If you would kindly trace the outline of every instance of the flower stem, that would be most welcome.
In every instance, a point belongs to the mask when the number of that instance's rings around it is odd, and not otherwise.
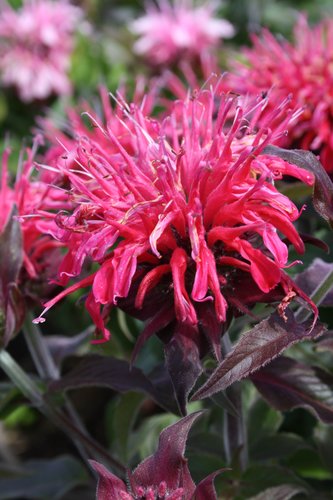
[[[52,403],[45,398],[42,390],[39,386],[20,366],[5,349],[0,350],[0,367],[14,384],[35,407],[45,416],[64,432],[75,444],[80,443],[83,448],[88,451],[92,458],[97,458],[107,464],[117,472],[124,476],[126,472],[126,468],[115,459],[85,432],[74,423],[61,411],[55,408]],[[71,419],[72,419],[72,413],[68,412]]]
[[[245,470],[248,462],[248,451],[247,436],[243,414],[241,384],[239,383],[235,383],[227,389],[226,393],[237,412],[237,415],[231,413],[224,409],[223,431],[224,447],[227,463],[230,466],[236,459],[241,470]],[[228,333],[225,333],[222,340],[222,347],[224,356],[230,351],[232,347]]]
[[[318,306],[322,303],[326,296],[333,286],[333,271],[331,271],[315,289],[310,296],[314,303]],[[311,312],[302,306],[296,313],[295,315],[298,321],[302,322],[306,320],[311,314]]]

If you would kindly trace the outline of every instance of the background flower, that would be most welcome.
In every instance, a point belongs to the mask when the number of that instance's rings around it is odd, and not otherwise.
[[[59,95],[68,94],[71,90],[71,85],[67,73],[69,69],[71,52],[73,48],[73,34],[82,16],[81,9],[70,4],[65,0],[54,2],[50,0],[25,0],[21,9],[16,11],[7,4],[0,13],[0,71],[3,85],[16,87],[19,95],[23,101],[27,102],[37,99],[44,99],[53,94]]]
[[[300,16],[293,32],[293,43],[281,38],[276,37],[265,28],[260,35],[252,35],[252,47],[243,49],[244,62],[239,58],[235,61],[230,60],[230,67],[232,71],[227,80],[232,89],[241,93],[256,96],[261,92],[270,94],[269,104],[267,112],[283,99],[290,95],[294,106],[303,109],[297,120],[290,123],[288,133],[283,140],[284,146],[308,149],[320,154],[321,161],[328,172],[333,172],[332,84],[333,20],[329,19],[324,20],[313,27],[309,26],[305,16]]]
[[[151,65],[159,65],[170,64],[182,58],[202,57],[206,52],[219,45],[221,39],[233,37],[234,29],[230,22],[215,15],[217,4],[209,0],[203,3],[196,5],[193,0],[185,0],[177,1],[161,0],[156,5],[152,2],[148,4],[146,14],[131,23],[130,28],[139,38],[134,45],[134,51],[143,56]]]

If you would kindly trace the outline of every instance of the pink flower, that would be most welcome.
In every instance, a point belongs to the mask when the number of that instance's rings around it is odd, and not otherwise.
[[[294,29],[294,43],[275,38],[268,30],[263,30],[261,36],[252,35],[253,47],[244,49],[245,62],[231,62],[231,68],[235,73],[229,75],[230,88],[244,94],[257,95],[261,92],[270,92],[270,100],[267,112],[288,96],[292,95],[292,105],[303,110],[298,119],[290,124],[288,133],[283,142],[286,146],[308,149],[320,154],[321,161],[328,172],[333,172],[332,79],[333,75],[331,62],[333,47],[333,19],[323,21],[313,28],[309,27],[305,17],[301,15]]]
[[[202,55],[219,45],[221,38],[231,38],[234,34],[234,28],[227,20],[214,17],[216,6],[215,2],[209,1],[197,6],[192,0],[171,1],[167,0],[160,0],[157,5],[149,3],[146,14],[132,23],[130,29],[140,37],[134,45],[134,52],[144,56],[151,65],[161,65],[170,64],[184,57],[188,59]]]
[[[127,484],[110,472],[101,464],[92,460],[90,462],[99,477],[97,489],[96,500],[134,500],[138,499],[157,500],[216,500],[217,498],[213,482],[215,478],[222,470],[215,472],[204,479],[196,486],[192,480],[184,454],[188,433],[193,423],[201,413],[194,413],[169,426],[161,433],[158,448],[155,454],[142,461],[133,472],[129,471]]]
[[[50,0],[25,0],[21,9],[16,11],[7,4],[0,14],[0,72],[3,85],[16,87],[20,98],[26,102],[36,99],[44,99],[53,94],[60,95],[70,93],[71,87],[67,74],[70,63],[70,58],[73,45],[73,33],[82,15],[82,10],[71,5],[65,0],[54,2]]]
[[[278,158],[265,155],[263,151],[266,144],[275,142],[284,132],[291,118],[286,101],[269,114],[258,130],[257,124],[268,103],[266,98],[249,107],[233,96],[224,95],[217,84],[213,89],[203,90],[184,101],[177,101],[171,114],[161,121],[147,117],[137,105],[124,109],[126,121],[116,114],[104,126],[91,116],[94,126],[89,135],[83,134],[67,144],[66,159],[59,157],[58,169],[70,182],[69,194],[75,208],[69,214],[59,213],[56,218],[59,227],[58,237],[69,249],[59,269],[59,282],[65,285],[72,278],[81,278],[45,305],[45,311],[66,295],[77,289],[89,288],[85,304],[101,336],[96,342],[108,340],[110,335],[105,325],[111,309],[116,306],[147,322],[137,344],[137,350],[147,338],[157,332],[168,346],[171,340],[189,346],[201,357],[206,351],[207,341],[213,346],[216,356],[220,356],[220,336],[234,313],[245,312],[258,301],[269,302],[289,297],[291,291],[305,298],[282,269],[289,266],[286,238],[300,254],[304,251],[304,244],[293,224],[300,214],[295,205],[275,188],[274,181],[286,175],[295,177],[311,185],[314,179],[311,174]],[[95,271],[82,278],[82,265],[89,260],[99,264]],[[121,128],[108,126],[118,119]],[[116,135],[115,131],[126,130],[126,134]],[[275,123],[273,131],[268,128],[271,123]],[[42,316],[35,321],[44,321]]]

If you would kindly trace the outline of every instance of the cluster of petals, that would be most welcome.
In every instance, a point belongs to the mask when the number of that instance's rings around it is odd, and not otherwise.
[[[3,155],[1,174],[0,201],[0,234],[3,233],[12,216],[19,222],[22,233],[22,267],[20,281],[24,280],[28,283],[38,280],[43,285],[48,285],[48,280],[55,274],[60,255],[57,251],[62,244],[52,236],[56,229],[54,218],[51,214],[52,211],[56,212],[69,207],[67,197],[62,190],[44,180],[42,175],[38,178],[35,171],[33,150],[27,148],[26,159],[21,161],[15,183],[11,186],[8,169],[9,149],[6,149]],[[55,183],[55,175],[51,181]]]
[[[53,94],[59,95],[68,94],[72,88],[67,74],[70,64],[70,58],[73,47],[73,34],[82,16],[81,8],[68,4],[67,0],[54,1],[50,0],[24,0],[23,5],[19,10],[15,10],[9,5],[5,4],[0,13],[0,71],[2,84],[6,86],[15,87],[22,101],[28,102],[38,99],[44,99]]]
[[[313,184],[312,174],[281,159],[263,154],[264,146],[281,138],[293,116],[288,110],[288,101],[283,102],[261,121],[261,128],[256,127],[269,102],[260,97],[255,105],[246,103],[233,95],[222,93],[220,83],[175,102],[172,112],[161,120],[145,115],[140,106],[134,105],[123,108],[124,119],[116,113],[104,124],[90,116],[94,126],[89,133],[79,136],[73,131],[74,139],[68,140],[64,152],[58,161],[57,168],[70,184],[69,197],[74,209],[68,213],[60,212],[55,218],[59,228],[56,236],[67,246],[68,251],[59,269],[59,283],[65,285],[73,278],[80,279],[47,303],[44,312],[66,295],[75,290],[88,287],[85,304],[101,336],[98,341],[108,340],[110,334],[105,325],[111,309],[118,306],[142,319],[149,319],[140,341],[170,325],[174,325],[177,331],[200,339],[202,329],[208,331],[209,340],[214,344],[214,332],[221,334],[221,325],[227,321],[228,310],[235,307],[243,312],[258,301],[267,302],[288,296],[295,286],[282,269],[288,267],[288,241],[301,254],[305,246],[293,224],[300,214],[296,206],[274,186],[274,182],[285,175],[292,176],[308,184]],[[92,261],[98,263],[97,269],[88,276],[84,264]],[[115,131],[125,130],[127,134],[116,135]],[[120,121],[119,128],[113,126],[115,119]],[[270,123],[276,124],[272,131],[269,127]],[[36,322],[45,320],[41,315]]]
[[[299,115],[299,119],[290,125],[288,135],[283,141],[286,146],[310,150],[320,155],[321,162],[328,172],[333,172],[333,110],[332,106],[333,50],[333,19],[324,20],[314,27],[309,26],[307,20],[304,16],[300,16],[294,28],[293,37],[293,43],[281,38],[277,38],[265,28],[260,35],[252,35],[252,47],[243,49],[244,61],[230,62],[232,72],[229,76],[230,88],[243,94],[256,95],[260,92],[270,92],[270,106],[273,107],[288,95],[292,95],[292,103],[299,108],[303,108],[303,113]]]
[[[217,46],[223,38],[231,38],[234,34],[234,29],[229,21],[216,17],[216,3],[209,0],[197,5],[193,0],[182,0],[178,1],[168,0],[159,0],[157,4],[150,3],[145,14],[130,24],[131,31],[140,37],[134,45],[135,52],[143,56],[151,65],[167,65],[175,62],[184,57],[190,59],[201,55]]]

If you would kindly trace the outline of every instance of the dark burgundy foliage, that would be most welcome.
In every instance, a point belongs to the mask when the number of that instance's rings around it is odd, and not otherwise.
[[[288,357],[280,357],[261,370],[252,375],[251,379],[261,394],[269,403],[274,408],[280,411],[290,410],[299,407],[304,407],[308,409],[323,422],[333,424],[333,376],[320,368],[306,365]]]
[[[131,367],[127,361],[105,356],[95,355],[86,355],[80,359],[80,361],[75,368],[66,374],[59,380],[51,382],[49,386],[49,391],[52,392],[64,391],[86,387],[98,386],[107,387],[122,393],[131,390],[135,390],[143,392],[153,398],[158,405],[173,413],[177,413],[177,409],[173,395],[171,384],[164,383],[160,386],[151,382],[148,378],[139,368]]]
[[[247,377],[252,373],[264,366],[280,354],[287,348],[299,341],[306,339],[314,339],[324,332],[325,328],[322,324],[318,323],[313,327],[312,322],[306,322],[302,324],[297,323],[293,314],[291,311],[285,311],[286,318],[281,317],[276,313],[272,314],[269,318],[265,319],[259,323],[252,329],[243,335],[233,349],[216,369],[205,383],[194,395],[192,399],[202,399],[225,389],[235,382]]]
[[[295,279],[296,284],[308,295],[311,295],[312,293],[323,280],[327,277],[329,273],[333,271],[333,264],[326,262],[319,258],[316,258],[308,268],[297,276]],[[331,289],[320,303],[321,306],[329,307],[333,306],[333,290]]]

